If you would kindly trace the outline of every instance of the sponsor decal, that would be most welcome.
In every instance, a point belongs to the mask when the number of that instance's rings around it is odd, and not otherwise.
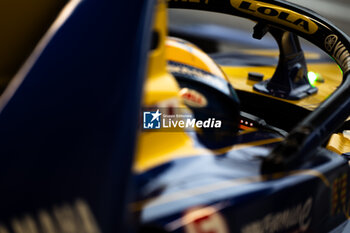
[[[207,207],[203,208],[196,208],[188,211],[184,216],[182,220],[186,233],[229,233],[229,232],[224,219],[215,207]]]
[[[208,118],[204,120],[202,119],[200,120],[195,118],[193,114],[187,110],[181,111],[178,109],[176,109],[176,113],[172,114],[163,113],[159,108],[155,111],[143,111],[143,129],[146,130],[154,129],[152,130],[172,131],[177,132],[175,131],[191,130],[195,131],[197,129],[219,129],[222,125],[222,121],[214,118]]]
[[[347,174],[344,174],[334,180],[332,184],[332,189],[331,208],[331,214],[334,215],[342,213],[347,214],[346,207],[347,209],[347,178],[348,178]]]
[[[331,52],[335,45],[338,40],[338,37],[335,35],[334,34],[327,36],[327,38],[325,40],[325,47],[328,52]]]
[[[324,43],[326,51],[330,52],[335,60],[339,64],[342,69],[344,73],[350,70],[350,54],[349,52],[344,45],[338,38],[335,34],[330,34],[332,35],[327,36]]]
[[[85,201],[81,200],[77,200],[73,205],[68,204],[60,205],[55,206],[52,211],[40,210],[36,216],[27,214],[20,218],[14,218],[10,220],[12,229],[11,230],[6,226],[4,224],[0,224],[0,232],[3,233],[13,232],[20,233],[37,233],[41,232],[50,233],[83,232],[86,233],[101,233],[100,229],[97,224],[97,222],[89,206]]]
[[[184,101],[184,103],[192,107],[203,107],[207,106],[207,99],[200,93],[195,90],[190,89],[186,88],[183,88],[180,92],[179,94],[180,96]]]
[[[287,231],[293,227],[297,227],[301,231],[306,231],[311,223],[311,216],[310,216],[312,205],[312,198],[310,197],[303,203],[301,203],[293,207],[280,212],[269,214],[262,219],[249,224],[243,227],[241,233],[268,233],[283,232]]]
[[[318,30],[318,26],[309,18],[300,14],[294,12],[286,8],[281,7],[266,3],[253,0],[230,0],[232,6],[236,9],[240,11],[254,16],[260,18],[275,22],[302,32],[309,34],[314,34]]]

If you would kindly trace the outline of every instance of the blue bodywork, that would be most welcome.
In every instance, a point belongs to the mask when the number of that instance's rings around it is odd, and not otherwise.
[[[134,205],[135,210],[140,212],[142,223],[155,229],[161,228],[168,232],[239,232],[245,233],[286,232],[328,232],[345,222],[349,213],[349,170],[347,161],[340,156],[324,149],[320,149],[316,158],[298,170],[270,175],[261,175],[260,169],[261,163],[261,157],[268,155],[278,142],[254,146],[241,147],[237,145],[223,153],[200,155],[187,158],[180,158],[161,165],[138,176],[140,192],[143,196]],[[257,131],[237,136],[237,141],[244,144],[268,140],[278,139],[278,135],[262,131]],[[192,224],[195,231],[191,231],[188,222],[186,225],[186,216],[193,210],[205,210],[209,208],[216,212],[195,218]],[[211,221],[224,225],[223,228],[210,226]],[[216,221],[217,215],[221,216],[222,222]],[[337,232],[341,232],[345,226],[341,226]],[[195,135],[192,140],[196,140]]]
[[[68,232],[100,232],[123,232],[126,204],[130,198],[129,180],[134,151],[139,110],[148,51],[149,49],[154,1],[135,0],[137,1],[84,0],[82,1],[70,1],[62,13],[31,56],[13,79],[13,81],[0,99],[0,133],[1,163],[0,175],[1,199],[0,223],[1,229],[26,232]],[[86,218],[95,219],[90,225],[84,220],[74,218],[76,211]]]

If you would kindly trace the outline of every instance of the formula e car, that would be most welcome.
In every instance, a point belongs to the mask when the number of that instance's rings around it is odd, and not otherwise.
[[[169,7],[217,12],[247,18],[255,22],[253,37],[257,39],[256,45],[269,32],[278,44],[278,50],[256,49],[240,49],[238,45],[233,52],[222,51],[208,55],[192,43],[179,38],[166,37],[166,9],[163,3],[158,3],[154,29],[148,76],[145,84],[141,128],[134,170],[137,187],[137,200],[131,204],[131,212],[138,216],[139,232],[227,233],[231,232],[252,233],[313,232],[350,232],[347,226],[350,208],[349,178],[350,130],[348,118],[350,114],[349,38],[337,28],[316,13],[288,2],[275,0],[263,1],[248,0],[214,1],[185,1],[169,0]],[[197,37],[180,30],[176,36],[200,41],[200,46],[207,51],[211,49],[203,34]],[[322,50],[302,49],[299,37],[306,39]]]
[[[50,233],[199,232],[203,233],[248,232],[346,232],[349,215],[349,123],[347,119],[350,113],[349,70],[349,37],[316,13],[283,0],[168,0],[169,7],[209,11],[247,18],[256,23],[253,36],[259,39],[269,32],[275,39],[279,47],[277,51],[241,49],[228,53],[207,54],[190,42],[183,31],[169,31],[180,38],[166,38],[166,8],[163,1],[159,1],[155,11],[155,0],[113,1],[109,0],[33,1],[12,0],[0,2],[0,53],[0,165],[0,233]],[[338,65],[332,64],[329,58],[316,51],[302,50],[297,37],[304,38],[328,54]],[[196,43],[206,51],[212,50],[206,38],[197,37]]]

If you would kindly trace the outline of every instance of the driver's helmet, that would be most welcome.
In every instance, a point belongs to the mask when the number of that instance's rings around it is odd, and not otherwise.
[[[210,147],[221,147],[227,145],[232,144],[232,140],[238,130],[239,122],[239,100],[234,89],[229,82],[225,74],[217,64],[209,56],[196,46],[182,39],[168,37],[166,41],[166,50],[167,69],[176,79],[180,87],[179,96],[183,100],[184,104],[192,110],[196,119],[205,121],[210,120],[221,121],[221,127],[217,128],[202,128],[198,133],[200,139]]]

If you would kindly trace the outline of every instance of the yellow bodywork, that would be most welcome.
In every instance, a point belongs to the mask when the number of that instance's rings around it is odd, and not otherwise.
[[[276,97],[270,96],[268,97],[277,99],[294,104],[309,110],[313,110],[321,104],[331,93],[335,91],[340,84],[342,79],[342,75],[340,69],[336,64],[328,63],[319,63],[315,64],[308,64],[308,70],[319,73],[326,81],[323,83],[316,82],[315,85],[318,89],[318,93],[305,98],[301,100],[289,100],[281,99]],[[248,80],[248,72],[256,72],[264,74],[264,80],[271,78],[275,71],[275,67],[270,66],[254,67],[251,66],[247,67],[235,67],[223,66],[222,68],[228,77],[230,82],[234,87],[235,89],[254,93],[260,95],[269,96],[253,90],[253,86],[256,82]],[[263,51],[259,51],[260,55]]]
[[[159,38],[159,42],[155,49],[150,51],[149,58],[148,74],[145,85],[144,90],[143,106],[148,107],[156,106],[162,108],[173,108],[184,107],[178,95],[180,88],[175,79],[171,74],[167,72],[166,48],[167,24],[167,12],[166,3],[160,0],[157,5],[156,14],[154,20],[154,32],[158,34]],[[142,131],[139,135],[134,168],[135,172],[140,172],[164,162],[164,156],[168,156],[177,152],[183,152],[180,148],[187,147],[185,148],[192,147],[192,142],[190,137],[183,132],[148,132]]]
[[[145,85],[144,92],[143,104],[148,106],[155,105],[159,102],[177,97],[179,91],[179,87],[175,79],[168,73],[166,69],[166,65],[165,42],[167,34],[167,11],[166,4],[162,1],[158,1],[156,12],[157,12],[154,19],[154,25],[153,29],[156,34],[158,34],[159,41],[155,49],[150,52],[149,57],[149,61],[148,74]]]

